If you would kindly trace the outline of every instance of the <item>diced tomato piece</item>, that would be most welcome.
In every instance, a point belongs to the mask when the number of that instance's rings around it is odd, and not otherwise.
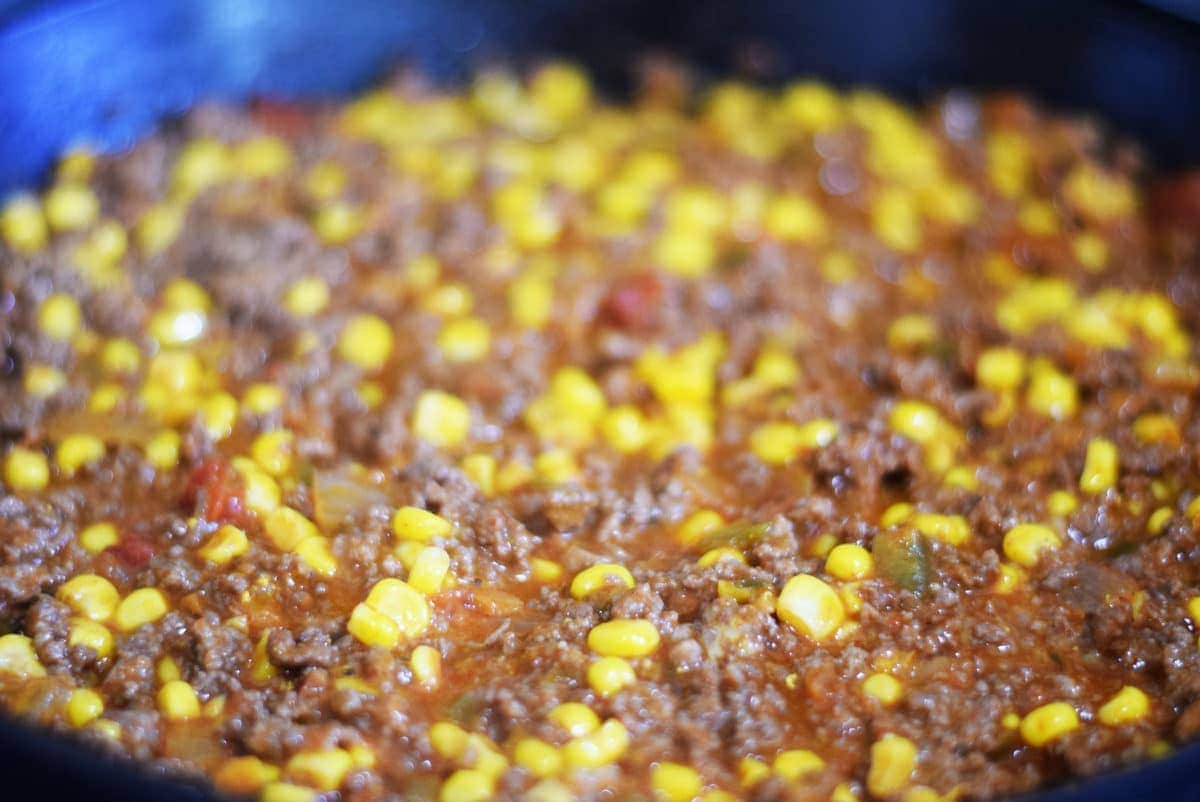
[[[1163,228],[1174,228],[1186,231],[1200,230],[1200,170],[1195,170],[1159,182],[1153,185],[1150,193],[1151,223]]]
[[[152,543],[139,537],[127,536],[106,550],[114,555],[121,563],[130,568],[137,569],[145,567],[154,555],[156,549]]]
[[[259,124],[269,132],[285,138],[293,139],[306,132],[312,126],[312,112],[297,103],[277,98],[261,97],[252,101],[250,105],[250,113]]]
[[[229,463],[222,459],[210,459],[198,465],[189,478],[186,494],[187,501],[195,505],[195,514],[203,519],[214,522],[239,523],[244,517],[245,509],[240,495],[242,490],[237,473]]]
[[[617,327],[627,329],[646,329],[656,322],[663,295],[663,286],[661,280],[652,273],[642,273],[617,281],[600,305],[600,312],[603,320]]]

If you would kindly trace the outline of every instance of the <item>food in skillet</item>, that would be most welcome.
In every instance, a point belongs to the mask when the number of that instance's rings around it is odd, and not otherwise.
[[[220,790],[276,802],[426,800],[932,800],[996,797],[1164,755],[1200,728],[1200,604],[1195,330],[1200,274],[1187,267],[1187,236],[1163,239],[1148,225],[1137,159],[1084,123],[1046,115],[1018,99],[954,96],[919,112],[875,94],[800,82],[777,93],[730,82],[691,100],[667,79],[630,106],[602,105],[576,69],[551,64],[523,85],[506,73],[483,73],[464,94],[437,92],[408,77],[338,108],[202,108],[115,158],[68,152],[43,195],[13,197],[2,210],[0,585],[0,699],[7,711],[162,768],[210,778]]]

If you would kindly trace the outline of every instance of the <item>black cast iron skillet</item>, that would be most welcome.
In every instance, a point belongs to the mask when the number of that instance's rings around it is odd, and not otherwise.
[[[241,99],[258,94],[287,97],[332,97],[362,87],[392,64],[408,61],[440,80],[455,80],[482,63],[501,58],[518,64],[548,55],[565,56],[585,64],[609,93],[626,89],[633,59],[654,52],[676,55],[709,77],[740,75],[766,81],[809,74],[844,85],[871,85],[917,100],[951,87],[1018,89],[1060,109],[1089,111],[1147,146],[1151,163],[1166,169],[1200,165],[1200,1],[1160,0],[1156,3],[1017,0],[969,3],[944,0],[845,0],[831,3],[614,0],[572,3],[567,0],[186,0],[0,0],[0,194],[37,181],[54,154],[72,143],[89,142],[113,149],[129,145],[165,116],[181,112],[201,98]],[[98,757],[65,739],[0,720],[0,800],[108,802],[215,800],[206,790]],[[1112,802],[1149,799],[1200,802],[1200,745],[1185,747],[1168,759],[1043,792],[1029,802]]]

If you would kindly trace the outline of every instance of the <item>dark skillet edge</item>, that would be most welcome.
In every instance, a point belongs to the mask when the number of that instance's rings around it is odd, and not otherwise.
[[[927,97],[952,86],[1010,88],[1027,92],[1054,107],[1098,110],[1121,134],[1150,144],[1156,164],[1164,166],[1200,165],[1200,27],[1171,13],[1169,3],[1147,5],[1120,0],[1092,3],[1070,0],[1048,9],[1029,0],[1010,0],[1002,9],[948,12],[962,39],[949,44],[950,55],[930,49],[942,29],[910,19],[938,3],[921,0],[891,37],[913,36],[927,48],[883,80],[864,74],[862,65],[778,56],[775,75],[821,74],[842,85],[875,85],[909,99]],[[210,74],[218,98],[235,102],[253,94],[329,97],[365,85],[397,58],[394,42],[408,40],[398,54],[440,79],[454,80],[474,65],[507,52],[563,54],[583,62],[605,86],[620,90],[628,84],[628,53],[661,51],[676,54],[708,75],[746,72],[730,41],[774,41],[775,49],[798,32],[814,37],[813,21],[787,4],[766,2],[742,16],[720,2],[641,4],[626,0],[605,0],[576,8],[558,0],[533,0],[523,5],[520,25],[513,22],[509,4],[498,0],[448,0],[437,14],[408,1],[363,0],[359,17],[414,12],[413,19],[397,30],[381,26],[382,35],[402,34],[386,44],[376,35],[368,46],[309,64],[286,38],[296,31],[270,31],[268,64],[253,73]],[[81,130],[109,147],[121,147],[146,134],[166,115],[183,111],[199,94],[214,94],[190,72],[221,42],[194,40],[195,59],[156,69],[131,54],[117,83],[103,89],[116,94],[162,78],[156,94],[133,107],[110,105],[116,96],[92,97],[36,136],[55,110],[44,102],[64,80],[85,78],[88,72],[50,74],[22,98],[0,89],[0,194],[33,182],[56,152]],[[76,740],[0,716],[0,753],[12,799],[163,800],[217,800],[210,788],[86,749]],[[1012,35],[1044,46],[1046,36],[1066,35],[1074,25],[1083,28],[1066,42],[1083,49],[1087,32],[1106,40],[1109,53],[1118,53],[1117,66],[1146,48],[1163,47],[1173,61],[1170,70],[1140,76],[1192,76],[1181,85],[1145,85],[1125,80],[1133,92],[1163,95],[1158,105],[1122,106],[1130,98],[1106,94],[1102,86],[1049,75],[1036,82],[1031,71],[1046,66],[1048,55],[1012,60],[1021,50]],[[59,27],[86,26],[97,13],[110,24],[141,2],[130,0],[35,2],[0,3],[0,88],[30,76],[38,49]],[[1123,769],[1019,798],[1025,802],[1065,802],[1160,798],[1180,802],[1200,801],[1200,744],[1190,744],[1168,759]],[[336,46],[357,35],[360,24],[320,31]],[[182,1],[166,0],[155,7],[178,22],[186,16]],[[176,44],[177,32],[146,26],[137,35]],[[856,12],[843,10],[826,21],[827,34]],[[1164,103],[1175,104],[1169,125],[1155,118]],[[1035,6],[1046,18],[1042,25],[1026,25]],[[316,13],[317,0],[299,0],[291,5]],[[663,22],[683,13],[687,23],[676,28]],[[1008,61],[989,43],[1007,41]],[[280,73],[304,64],[300,74]],[[279,7],[277,0],[262,0],[264,6]],[[18,112],[31,112],[30,119],[17,119]],[[242,37],[264,33],[253,28]]]
[[[229,799],[202,782],[162,769],[153,769],[124,757],[103,754],[69,735],[38,729],[18,720],[0,714],[0,751],[6,771],[6,787],[11,794],[8,799],[81,800],[96,802],[225,802]],[[1200,743],[1190,743],[1171,756],[1151,763],[1132,765],[1026,795],[1008,798],[1015,802],[1113,802],[1158,799],[1180,802],[1200,802]]]
[[[510,0],[447,0],[435,5],[415,0],[357,0],[351,13],[316,0],[248,0],[235,20],[220,16],[225,5],[168,0],[0,0],[0,194],[34,184],[55,154],[82,137],[110,149],[124,148],[149,132],[161,117],[186,110],[200,96],[237,102],[257,92],[285,97],[333,96],[363,86],[399,58],[440,80],[456,80],[483,62],[516,54],[561,54],[585,64],[606,91],[628,88],[631,59],[649,52],[674,54],[706,76],[743,75],[758,79],[814,74],[843,86],[874,86],[909,100],[927,99],[946,89],[1010,89],[1025,92],[1054,109],[1094,114],[1124,138],[1146,144],[1156,164],[1168,169],[1200,165],[1200,24],[1160,7],[1130,0],[1008,0],[1004,3],[954,3],[943,0],[858,0],[826,5],[766,1],[747,5],[708,0],[641,3],[634,0],[527,0],[515,14]]]

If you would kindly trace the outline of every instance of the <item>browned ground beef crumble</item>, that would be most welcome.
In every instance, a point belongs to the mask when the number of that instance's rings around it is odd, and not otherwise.
[[[120,156],[69,152],[44,195],[12,198],[0,216],[0,479],[0,705],[39,725],[78,732],[92,744],[273,802],[312,800],[733,800],[977,799],[1009,794],[1163,755],[1200,729],[1198,388],[1196,230],[1155,227],[1139,160],[1083,122],[1046,115],[1021,100],[954,95],[918,112],[871,93],[799,83],[778,92],[725,83],[694,99],[661,77],[631,106],[601,105],[574,68],[551,64],[525,82],[487,72],[462,94],[436,92],[409,75],[342,107],[201,108]]]

